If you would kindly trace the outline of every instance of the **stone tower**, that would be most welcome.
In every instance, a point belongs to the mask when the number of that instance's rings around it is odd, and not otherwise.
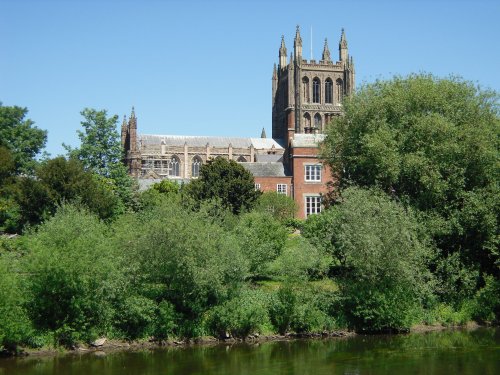
[[[137,130],[137,119],[135,113],[134,107],[132,107],[131,113],[128,124],[125,115],[121,128],[121,139],[122,147],[124,151],[124,161],[127,166],[129,170],[130,175],[137,177],[139,176],[141,164],[141,157],[139,149],[138,151]]]
[[[299,26],[297,26],[294,42],[294,53],[290,55],[290,60],[287,64],[287,51],[283,35],[279,52],[279,64],[274,66],[272,78],[272,138],[277,139],[282,139],[286,145],[295,133],[324,133],[325,127],[333,117],[341,114],[343,97],[353,92],[355,81],[355,72],[353,58],[349,57],[347,41],[344,30],[342,29],[339,45],[339,61],[333,62],[331,57],[327,39],[325,39],[321,60],[307,60],[302,57],[302,41]]]

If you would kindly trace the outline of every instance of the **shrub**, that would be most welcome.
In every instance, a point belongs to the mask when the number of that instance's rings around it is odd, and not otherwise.
[[[244,337],[251,333],[260,332],[262,327],[268,322],[267,306],[268,302],[266,296],[262,291],[246,289],[240,292],[239,295],[212,309],[209,314],[208,322],[208,326],[212,332],[219,336],[224,337],[228,332],[231,336],[240,337]]]
[[[36,328],[43,330],[56,330],[60,342],[69,343],[77,339],[91,340],[94,335],[106,334],[110,329],[113,317],[113,303],[126,286],[118,262],[119,257],[107,246],[107,227],[93,215],[72,206],[62,206],[54,217],[39,227],[38,231],[27,236],[25,245],[30,251],[26,258],[26,267],[31,276],[28,283],[29,295],[27,303],[29,314]]]
[[[269,214],[257,212],[252,212],[243,215],[240,220],[234,231],[235,235],[239,242],[244,253],[249,258],[250,271],[253,276],[259,276],[264,274],[267,264],[275,259],[280,255],[287,238],[287,231],[285,227],[273,218]]]
[[[283,194],[279,194],[276,192],[264,192],[259,198],[255,207],[256,211],[269,214],[275,219],[283,223],[292,220],[298,209],[297,205],[293,199]]]
[[[31,325],[27,316],[26,312],[23,307],[24,300],[20,283],[18,276],[13,269],[15,269],[13,262],[6,259],[7,255],[0,252],[0,349],[2,347],[9,351],[16,351],[18,345],[23,343],[31,332]]]

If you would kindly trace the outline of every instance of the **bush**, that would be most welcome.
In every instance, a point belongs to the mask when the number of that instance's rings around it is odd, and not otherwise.
[[[268,263],[277,258],[280,254],[286,241],[288,234],[286,228],[267,213],[253,212],[242,215],[240,220],[234,231],[235,235],[239,242],[244,253],[249,258],[250,271],[253,276],[260,276],[264,274]]]
[[[334,319],[328,316],[328,310],[331,304],[327,297],[313,288],[296,285],[286,284],[275,292],[271,299],[269,311],[270,318],[273,325],[280,334],[285,334],[291,330],[297,333],[305,333],[320,332],[324,330],[333,328],[334,324]]]
[[[155,318],[156,306],[155,302],[145,297],[133,295],[126,298],[119,303],[116,313],[116,326],[124,333],[125,337],[130,339],[141,338],[152,335]]]
[[[324,224],[329,231],[323,229],[321,243],[327,243],[342,268],[339,278],[340,289],[344,302],[346,316],[350,319],[351,327],[361,330],[398,330],[407,329],[416,315],[416,310],[431,293],[430,274],[427,266],[432,254],[426,234],[411,213],[379,191],[350,188],[343,191],[341,203],[332,207],[319,222]]]
[[[146,286],[154,286],[154,290],[149,291],[156,300],[164,300],[173,304],[176,311],[186,320],[196,321],[210,308],[226,300],[234,290],[238,289],[248,272],[247,263],[239,248],[237,239],[223,229],[217,224],[209,222],[204,214],[185,210],[177,201],[167,199],[153,209],[141,212],[140,214],[121,221],[115,226],[117,235],[115,241],[127,258],[126,264],[134,287],[139,291]]]
[[[54,217],[39,227],[37,232],[29,234],[26,238],[26,246],[30,251],[26,258],[26,268],[30,274],[27,306],[29,314],[36,328],[43,330],[55,330],[60,342],[69,343],[79,339],[90,340],[95,336],[110,332],[114,311],[113,304],[127,286],[120,271],[119,258],[107,245],[108,234],[106,226],[93,215],[72,206],[62,206]]]
[[[263,292],[258,290],[247,290],[240,291],[239,295],[214,308],[209,312],[209,316],[207,324],[210,330],[219,337],[224,337],[228,332],[231,336],[238,337],[244,337],[252,333],[261,332],[263,326],[267,324],[269,320],[267,309],[268,300]]]
[[[485,279],[485,286],[478,291],[473,301],[472,318],[481,322],[500,322],[500,281],[488,275]]]
[[[270,274],[276,276],[298,279],[313,278],[319,278],[325,276],[332,261],[332,257],[310,244],[307,240],[300,236],[291,236],[286,243],[280,255],[269,265],[268,269]]]
[[[275,219],[283,223],[293,219],[298,209],[297,205],[293,199],[283,194],[279,194],[276,192],[264,192],[259,198],[255,207],[256,211],[269,214]]]
[[[31,332],[31,326],[25,310],[23,307],[24,300],[20,283],[18,276],[14,270],[15,268],[13,262],[6,259],[7,255],[0,252],[0,349],[3,348],[9,351],[16,351],[18,345],[23,343],[28,337]]]
[[[179,318],[177,313],[176,313],[173,305],[167,301],[163,301],[159,303],[156,315],[153,334],[157,340],[167,339],[173,335],[178,327],[177,322]]]

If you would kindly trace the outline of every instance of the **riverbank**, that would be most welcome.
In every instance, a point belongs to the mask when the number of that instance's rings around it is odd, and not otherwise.
[[[127,341],[121,340],[110,340],[103,338],[93,343],[88,345],[80,343],[72,348],[42,348],[38,349],[22,348],[17,354],[2,353],[6,357],[12,356],[23,357],[42,357],[71,354],[84,354],[105,355],[111,353],[123,351],[130,351],[151,350],[169,347],[180,347],[209,346],[213,345],[245,343],[254,344],[277,341],[289,341],[301,339],[345,338],[356,336],[356,332],[344,330],[326,332],[316,333],[291,333],[284,335],[265,335],[255,334],[242,338],[227,337],[223,339],[209,336],[192,339],[178,340],[166,340],[162,341],[152,340]]]
[[[162,348],[175,347],[183,348],[201,346],[211,346],[225,344],[229,345],[242,343],[257,344],[268,342],[288,341],[308,339],[348,338],[361,335],[353,331],[343,330],[334,331],[317,333],[291,333],[283,335],[276,334],[268,335],[253,334],[243,338],[232,337],[224,338],[218,338],[210,336],[181,340],[182,339],[158,341],[152,339],[131,341],[117,340],[102,338],[91,344],[84,344],[80,343],[72,348],[44,348],[36,349],[24,348],[15,355],[6,353],[2,356],[33,357],[44,357],[62,355],[72,355],[92,354],[100,356],[123,351],[130,351],[153,350]],[[471,331],[481,328],[489,327],[472,321],[465,325],[449,326],[440,324],[430,325],[426,325],[422,324],[413,326],[408,332],[392,333],[392,335],[405,335],[415,333],[428,333],[432,332],[460,330]],[[371,336],[377,336],[377,334],[368,334]]]

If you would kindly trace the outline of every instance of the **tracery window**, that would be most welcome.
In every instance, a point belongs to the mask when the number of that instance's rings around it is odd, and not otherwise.
[[[340,78],[336,80],[336,95],[338,103],[341,103],[343,98],[343,83],[341,79]]]
[[[331,79],[329,77],[325,82],[325,103],[333,104],[333,83]]]
[[[191,175],[194,179],[195,178],[199,177],[200,170],[202,163],[202,161],[200,157],[199,156],[195,156],[193,159],[192,164],[192,171]]]
[[[309,114],[310,113],[305,113],[304,116],[304,128],[306,129],[311,127],[311,118]]]
[[[320,103],[320,81],[317,77],[313,79],[313,103]]]
[[[303,85],[303,97],[304,103],[309,103],[310,101],[309,81],[310,80],[306,77],[303,77],[302,81]]]
[[[315,128],[320,129],[321,129],[322,122],[321,115],[318,113],[316,113],[314,117],[314,124]]]
[[[169,173],[168,173],[170,177],[179,177],[180,175],[180,162],[177,156],[173,155],[171,159],[169,165]]]

